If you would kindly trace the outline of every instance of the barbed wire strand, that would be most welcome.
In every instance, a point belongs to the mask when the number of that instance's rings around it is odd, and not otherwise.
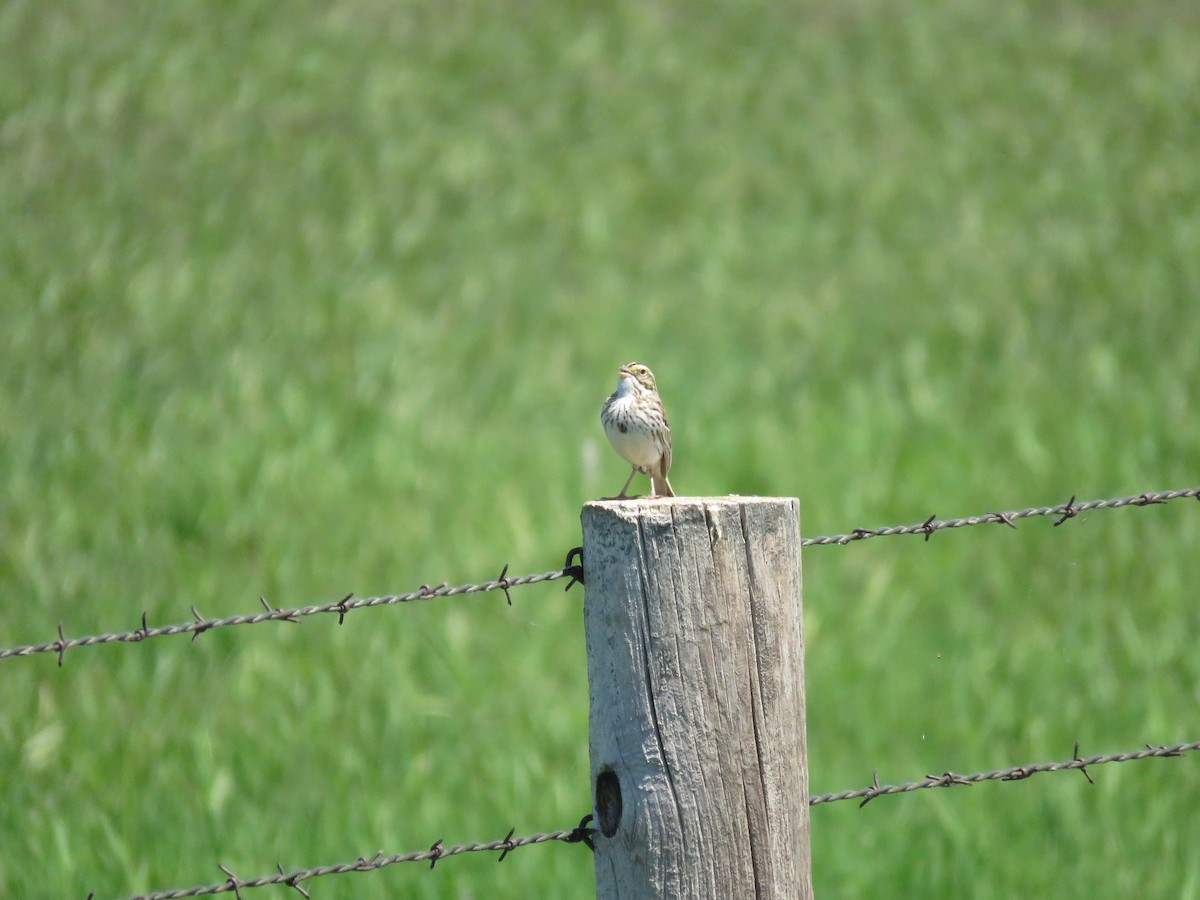
[[[1147,744],[1146,748],[1124,753],[1097,755],[1080,758],[1076,743],[1073,757],[1066,761],[1035,764],[963,775],[947,772],[940,775],[927,775],[923,780],[907,782],[899,785],[879,785],[877,769],[874,773],[874,784],[868,788],[810,796],[809,806],[861,798],[860,808],[877,797],[936,787],[967,786],[978,782],[991,781],[1011,782],[1026,779],[1037,773],[1079,769],[1091,784],[1092,781],[1086,767],[1152,758],[1179,757],[1186,753],[1200,750],[1200,740],[1165,746],[1154,746]]]
[[[280,863],[277,874],[242,880],[223,864],[218,866],[227,877],[219,883],[183,889],[136,895],[128,900],[169,900],[232,892],[240,898],[241,890],[273,885],[291,886],[306,898],[310,896],[301,883],[322,876],[371,871],[400,863],[429,861],[431,869],[442,859],[472,852],[500,852],[497,862],[502,862],[511,851],[520,847],[551,842],[583,843],[590,847],[594,829],[587,827],[588,814],[575,829],[518,837],[513,836],[515,829],[511,830],[505,838],[484,843],[475,842],[449,846],[438,840],[427,850],[403,854],[387,855],[381,850],[369,858],[361,857],[354,862],[285,872]]]
[[[337,613],[340,625],[346,614],[353,610],[502,590],[511,606],[510,588],[555,580],[565,577],[579,578],[572,566],[549,572],[513,577],[508,577],[506,564],[497,580],[451,587],[444,582],[435,586],[423,585],[416,591],[402,594],[356,599],[350,593],[337,602],[289,609],[272,608],[264,597],[259,598],[264,609],[261,613],[236,615],[212,619],[205,618],[192,606],[193,622],[155,627],[148,627],[147,616],[143,611],[141,627],[134,630],[71,638],[65,637],[61,622],[58,627],[58,640],[38,644],[0,648],[0,660],[43,653],[57,653],[61,668],[65,651],[76,648],[117,643],[136,643],[147,639],[182,634],[192,634],[192,639],[209,630],[239,625],[252,625],[270,621],[281,621],[299,624],[300,618],[314,615]]]
[[[447,847],[439,839],[427,850],[386,856],[382,850],[370,858],[362,857],[352,863],[316,867],[286,872],[280,864],[277,874],[242,881],[224,865],[218,866],[227,877],[219,883],[183,889],[136,895],[128,900],[168,900],[231,892],[240,897],[241,890],[272,885],[289,885],[307,898],[309,894],[301,883],[322,876],[369,871],[400,863],[429,861],[432,867],[441,859],[472,852],[501,852],[497,861],[502,862],[510,851],[519,847],[556,841],[571,843],[583,842],[590,847],[596,830],[587,826],[592,817],[588,814],[575,829],[514,838],[512,829],[504,839],[483,843],[475,842]],[[812,806],[860,798],[860,808],[877,797],[939,787],[965,786],[984,781],[1014,782],[1027,779],[1038,773],[1078,769],[1090,783],[1094,783],[1086,768],[1112,763],[1158,758],[1178,757],[1200,750],[1200,740],[1158,747],[1147,744],[1144,749],[1122,753],[1080,757],[1077,743],[1071,760],[1026,765],[963,775],[948,772],[897,785],[879,785],[877,769],[871,787],[810,796],[808,802]]]
[[[122,643],[136,643],[151,638],[191,633],[192,639],[208,630],[239,625],[251,625],[271,621],[299,622],[302,617],[321,614],[337,613],[341,625],[347,612],[358,609],[502,590],[511,606],[510,588],[569,577],[568,590],[574,583],[583,581],[583,566],[572,562],[580,550],[572,550],[563,569],[518,577],[507,577],[507,563],[496,580],[450,587],[444,582],[436,586],[422,585],[417,591],[404,594],[355,599],[351,593],[338,602],[289,609],[273,608],[260,596],[264,612],[206,619],[192,606],[193,622],[150,628],[144,611],[141,627],[133,630],[72,638],[65,637],[63,625],[58,623],[58,639],[37,644],[0,648],[0,660],[44,653],[56,653],[61,668],[66,650],[83,647]],[[1074,495],[1066,504],[994,513],[940,521],[934,516],[919,524],[872,529],[857,528],[847,534],[802,538],[801,547],[847,544],[868,538],[906,534],[923,534],[926,541],[937,530],[993,523],[1005,524],[1015,529],[1015,520],[1038,516],[1058,516],[1057,526],[1085,511],[1165,504],[1172,500],[1193,497],[1200,499],[1200,488],[1143,493],[1136,496],[1095,500],[1077,503]]]
[[[1077,503],[1074,494],[1067,503],[1054,506],[1033,507],[1005,512],[995,512],[963,518],[940,520],[933,516],[918,524],[871,529],[857,528],[846,534],[805,538],[800,541],[802,547],[836,544],[841,545],[869,538],[910,534],[923,534],[927,541],[934,531],[986,524],[1003,524],[1016,529],[1015,521],[1024,518],[1046,516],[1060,516],[1053,525],[1057,526],[1085,511],[1104,509],[1117,509],[1130,506],[1160,505],[1172,500],[1195,497],[1200,499],[1200,488],[1143,493],[1136,496],[1095,500]]]

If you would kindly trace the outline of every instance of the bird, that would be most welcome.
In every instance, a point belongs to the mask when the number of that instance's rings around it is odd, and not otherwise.
[[[634,475],[640,472],[650,476],[651,496],[676,496],[667,477],[672,461],[672,452],[670,428],[654,376],[649,368],[637,362],[631,362],[621,367],[617,389],[604,403],[601,410],[601,420],[607,437],[618,454],[632,465],[632,471],[617,499],[624,499]]]

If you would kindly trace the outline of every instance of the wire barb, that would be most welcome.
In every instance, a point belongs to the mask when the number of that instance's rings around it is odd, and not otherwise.
[[[936,529],[934,525],[936,518],[936,514],[932,515],[922,524],[921,529],[924,533],[924,541],[928,542],[933,533]]]
[[[508,606],[512,607],[512,600],[509,591],[510,584],[506,576],[510,564],[506,562],[500,573],[496,583],[503,590]]]
[[[308,900],[311,900],[311,896],[305,888],[299,883],[299,879],[294,876],[288,876],[285,872],[281,863],[277,863],[277,869],[279,874],[285,878],[281,883],[294,889]]]
[[[300,624],[294,611],[286,611],[278,607],[272,608],[263,596],[259,597],[260,602],[266,611],[270,614],[269,618],[293,623]]]
[[[384,850],[379,850],[369,859],[362,857],[358,858],[355,865],[355,870],[360,871],[368,871],[379,867],[379,862],[384,856]]]
[[[1074,745],[1073,756],[1072,761],[1080,764],[1077,767],[1087,780],[1089,784],[1094,785],[1094,782],[1087,770],[1083,762],[1079,756],[1079,744],[1077,740]]]
[[[1163,757],[1179,757],[1184,754],[1179,750],[1174,748],[1170,748],[1160,745],[1156,748],[1148,743],[1145,745],[1148,750],[1159,751],[1159,755]]]
[[[877,767],[873,772],[872,786],[864,796],[859,806],[860,809],[872,800],[880,795],[880,786]]]
[[[197,611],[195,605],[191,605],[190,609],[198,627],[192,628],[192,633],[191,642],[194,643],[196,638],[202,633],[208,630],[213,626],[210,623],[203,619]],[[149,636],[148,631],[144,636]]]
[[[1061,508],[1061,518],[1053,523],[1054,527],[1060,526],[1067,520],[1075,517],[1079,513],[1074,504],[1077,496],[1073,494],[1065,506]]]
[[[225,883],[232,889],[236,897],[241,900],[241,889],[242,883],[232,871],[222,864],[218,864],[219,869],[228,876]]]
[[[341,625],[344,623],[345,615],[349,610],[348,603],[353,597],[353,591],[344,597],[338,603],[333,605],[333,611],[338,612],[338,624]]]
[[[1001,781],[1013,781],[1026,779],[1037,773],[1039,770],[1023,767],[1017,767],[1010,770],[1003,775]]]
[[[515,832],[515,827],[510,829],[503,842],[503,848],[497,860],[498,863],[503,862],[511,850],[517,846],[512,839]]]

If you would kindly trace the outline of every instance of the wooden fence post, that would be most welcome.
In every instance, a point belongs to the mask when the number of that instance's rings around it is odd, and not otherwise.
[[[582,511],[585,584],[585,618],[590,694],[590,748],[595,821],[595,867],[598,898],[811,898],[798,500],[788,498],[718,497],[589,502]]]

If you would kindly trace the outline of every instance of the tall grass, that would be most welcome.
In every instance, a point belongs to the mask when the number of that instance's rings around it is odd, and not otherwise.
[[[597,413],[621,363],[638,358],[654,367],[675,429],[674,485],[683,493],[799,495],[805,534],[1195,484],[1200,476],[1200,165],[1200,13],[1189,3],[688,4],[176,3],[155,5],[10,1],[0,11],[0,465],[0,645],[50,639],[59,620],[73,634],[208,616],[376,593],[553,568],[577,541],[580,503],[617,489],[623,465],[603,444]],[[218,861],[244,876],[368,855],[570,826],[590,807],[580,595],[551,585],[515,591],[512,609],[492,595],[314,620],[73,653],[0,665],[0,895],[101,896],[219,881]],[[1200,729],[1194,585],[1200,510],[1181,504],[1021,525],[805,551],[811,787],[818,792],[939,772],[1023,763],[1196,737]],[[1200,770],[1188,759],[1102,769],[1094,786],[1062,776],[813,810],[815,881],[820,896],[1200,896],[1200,866],[1192,849]],[[325,881],[320,897],[590,897],[592,860],[576,846],[518,850],[500,867],[482,855]]]

